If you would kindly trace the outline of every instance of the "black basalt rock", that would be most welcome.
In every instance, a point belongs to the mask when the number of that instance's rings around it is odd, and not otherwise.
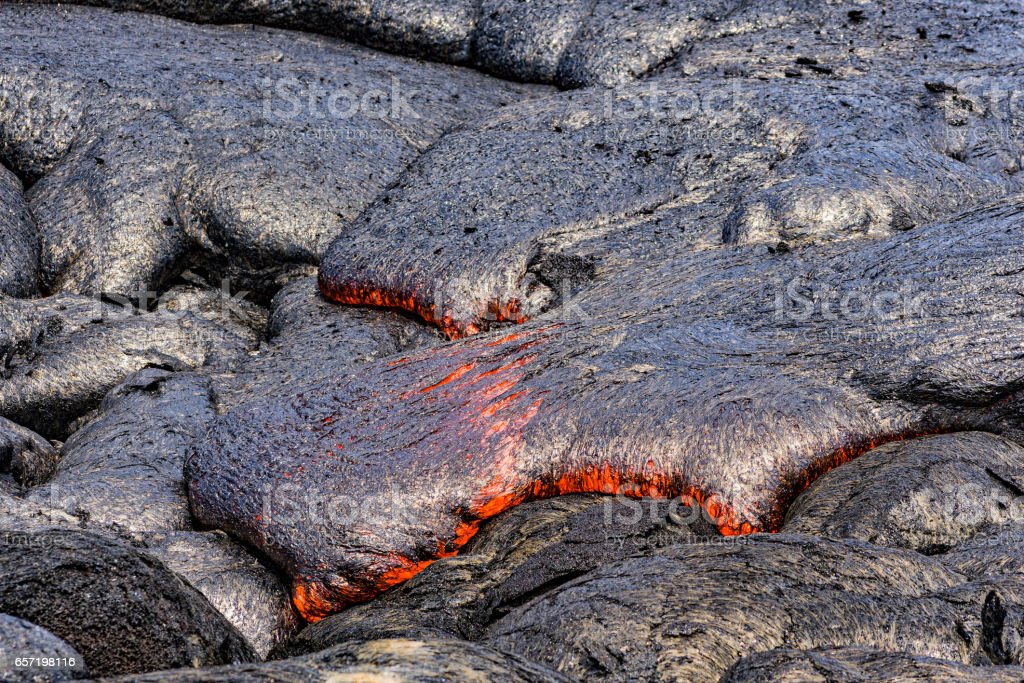
[[[89,674],[87,665],[82,655],[67,643],[46,630],[27,621],[5,614],[0,614],[0,674],[4,681],[12,683],[50,683],[87,678]],[[35,658],[45,659],[52,658],[49,666],[35,663]],[[32,661],[29,665],[17,666],[17,659]]]
[[[204,666],[252,661],[255,655],[235,629],[216,611],[204,597],[156,561],[119,542],[83,532],[53,530],[36,533],[0,533],[0,610],[40,625],[66,641],[85,657],[93,676],[135,673],[182,666]]]
[[[821,477],[792,504],[783,527],[783,531],[839,538],[855,538],[883,546],[907,548],[930,554],[942,553],[978,536],[984,538],[1024,520],[1024,449],[1017,443],[985,433],[960,433],[887,444]]]
[[[923,683],[940,683],[953,680],[969,683],[1010,683],[1019,681],[1024,674],[1024,666],[972,666],[946,660],[904,653],[850,647],[812,650],[780,649],[752,655],[741,660],[722,677],[721,683],[804,683],[808,681],[883,681],[911,680]]]

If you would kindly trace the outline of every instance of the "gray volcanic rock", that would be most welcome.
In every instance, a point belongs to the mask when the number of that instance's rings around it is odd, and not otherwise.
[[[274,572],[221,532],[177,532],[165,534],[153,533],[142,535],[141,541],[146,553],[156,558],[205,596],[210,602],[246,639],[260,658],[265,657],[271,648],[297,630],[301,622],[291,603],[286,586]]]
[[[7,683],[56,683],[60,681],[88,678],[88,669],[84,659],[73,647],[48,631],[27,621],[5,614],[0,614],[0,676]],[[60,660],[61,666],[39,666],[15,667],[15,659],[26,658],[52,658]]]
[[[727,74],[762,73],[775,77],[839,77],[890,68],[972,62],[983,65],[1020,63],[1019,33],[1024,27],[1024,19],[999,0],[906,0],[897,4],[880,0],[839,1],[769,0],[764,2],[669,0],[625,4],[611,0],[568,0],[556,3],[523,2],[519,0],[459,0],[447,3],[436,0],[367,0],[325,3],[312,0],[206,2],[202,0],[80,0],[90,4],[160,13],[201,22],[251,22],[337,35],[378,48],[455,63],[467,63],[512,79],[555,83],[563,87],[615,85],[665,70],[692,72],[711,67]]]
[[[818,650],[779,649],[752,655],[741,660],[723,676],[720,683],[828,683],[836,680],[845,683],[865,683],[905,681],[944,683],[953,680],[965,683],[1017,683],[1024,678],[1024,666],[970,666],[956,662],[898,652],[890,652],[860,648],[827,648]]]
[[[22,192],[21,180],[0,164],[0,294],[25,297],[35,294],[38,290],[38,275],[40,248],[40,238]]]
[[[361,0],[323,3],[312,0],[291,0],[272,2],[265,0],[234,0],[215,2],[204,0],[85,0],[74,4],[107,7],[122,11],[131,10],[157,14],[200,23],[251,23],[336,36],[372,47],[405,55],[458,64],[469,61],[472,35],[478,12],[478,0]]]
[[[65,444],[56,476],[46,485],[32,490],[26,496],[27,500],[42,505],[55,504],[68,513],[86,521],[89,527],[116,527],[128,532],[172,531],[192,529],[186,492],[182,479],[182,466],[191,442],[204,433],[215,412],[208,380],[193,374],[178,374],[157,368],[147,368],[132,375],[108,394],[101,405],[97,416],[73,434]]]
[[[968,540],[961,543],[940,557],[946,565],[958,572],[972,578],[997,577],[1003,575],[1024,575],[1024,532],[1018,524],[1010,524],[1005,527],[980,533]]]
[[[314,652],[346,641],[399,637],[434,638],[442,637],[478,639],[490,623],[522,604],[601,565],[668,545],[717,542],[705,535],[717,535],[696,510],[677,501],[624,499],[595,496],[567,496],[518,506],[489,522],[459,556],[438,560],[404,584],[370,602],[352,607],[309,626],[274,654],[282,656]]]
[[[985,661],[981,621],[985,593],[964,604],[947,593],[963,579],[932,559],[908,551],[884,549],[862,543],[783,534],[745,537],[725,546],[676,546],[601,567],[530,602],[492,625],[486,642],[502,650],[516,653],[582,680],[666,680],[715,681],[742,656],[782,647],[804,649],[832,646],[855,646],[902,651],[964,663]]]
[[[552,311],[503,334],[489,334],[366,365],[342,380],[332,377],[286,388],[220,416],[185,467],[195,517],[261,549],[292,577],[297,607],[317,618],[371,597],[414,574],[425,562],[458,551],[482,521],[527,500],[577,492],[629,492],[634,495],[695,498],[726,534],[779,529],[788,503],[818,475],[887,441],[939,431],[1006,429],[1012,439],[1022,434],[1020,396],[1024,331],[1018,323],[1024,268],[1017,245],[1024,225],[1020,195],[998,204],[878,240],[848,240],[772,254],[756,246],[688,252],[686,245],[634,263],[597,278],[570,301],[574,308]]]
[[[986,158],[954,159],[942,126],[944,112],[919,82],[862,81],[848,84],[740,79],[660,79],[613,92],[596,90],[565,94],[506,109],[479,126],[451,133],[426,153],[330,247],[319,273],[324,294],[341,303],[395,306],[415,313],[455,336],[469,335],[500,321],[522,322],[568,299],[593,277],[638,266],[669,253],[740,243],[790,244],[885,236],[952,215],[969,206],[1007,195],[1020,183]],[[989,119],[973,115],[963,126],[981,132]]]
[[[36,486],[49,480],[56,471],[60,455],[51,443],[37,434],[18,425],[0,416],[0,472],[9,472],[17,483],[26,487]]]
[[[299,278],[285,286],[271,302],[268,330],[269,342],[254,353],[236,358],[212,372],[218,410],[223,412],[285,386],[301,384],[315,377],[344,375],[360,364],[416,349],[438,345],[443,339],[435,329],[404,315],[392,311],[339,307],[324,300],[318,291],[315,277]]]
[[[37,300],[0,299],[0,415],[50,438],[63,438],[72,430],[70,422],[99,405],[107,392],[132,373],[147,367],[180,368],[197,366],[244,352],[252,345],[252,331],[234,324],[223,324],[219,319],[204,317],[203,311],[141,311],[127,303],[105,303],[94,298],[64,294]]]
[[[834,0],[768,0],[756,3],[740,3],[699,40],[692,42],[663,67],[670,72],[679,69],[691,74],[712,71],[724,75],[754,75],[775,78],[848,78],[871,73],[912,73],[926,81],[950,68],[983,77],[1002,67],[1017,67],[1020,63],[1021,44],[1013,38],[1024,28],[1024,16],[1000,0],[905,0],[896,4],[882,0],[859,0],[856,4]]]
[[[70,515],[58,508],[59,499],[42,503],[27,501],[20,495],[20,488],[15,487],[9,490],[0,490],[0,532],[36,532],[56,528],[78,530],[86,528],[84,520]]]
[[[321,681],[399,681],[411,683],[433,683],[437,681],[486,681],[496,683],[570,683],[570,679],[557,672],[516,656],[497,651],[480,644],[449,640],[388,639],[344,644],[307,656],[261,664],[211,668],[200,670],[186,669],[107,679],[111,683],[311,683]]]
[[[323,250],[398,172],[446,131],[493,108],[545,90],[503,83],[470,71],[398,58],[316,37],[249,27],[200,27],[159,17],[86,8],[3,4],[0,9],[3,74],[0,78],[0,157],[34,183],[27,194],[42,237],[42,279],[47,291],[112,292],[134,296],[141,290],[157,289],[190,260],[212,273],[229,275],[316,262]]]
[[[1019,524],[1024,518],[1024,447],[1005,439],[982,433],[963,433],[912,440],[884,445],[822,476],[793,502],[782,528],[786,532],[818,535],[833,538],[854,538],[884,546],[907,548],[930,554],[947,550],[979,535],[987,536],[1004,525]],[[1006,544],[1003,552],[1009,551],[1013,544]]]
[[[38,624],[67,641],[86,658],[92,675],[101,676],[186,666],[203,666],[251,661],[255,655],[239,634],[203,597],[157,561],[120,542],[87,533],[59,530],[36,533],[0,533],[0,610]]]

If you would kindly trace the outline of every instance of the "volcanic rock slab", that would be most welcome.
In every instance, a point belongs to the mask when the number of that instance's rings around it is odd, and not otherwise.
[[[677,546],[603,566],[532,601],[492,625],[486,642],[504,651],[516,653],[582,680],[666,680],[715,681],[743,655],[783,647],[802,649],[833,646],[854,646],[903,652],[965,663],[990,663],[984,643],[986,588],[960,587],[961,577],[944,569],[939,562],[909,551],[885,549],[853,541],[834,541],[812,537],[782,534],[742,537],[724,546]]]
[[[989,531],[978,535],[960,544],[940,557],[943,562],[956,571],[972,578],[978,578],[1005,575],[1017,575],[1024,574],[1024,532],[1018,524],[1010,524],[1003,528]]]
[[[1019,33],[1024,25],[1019,12],[1008,12],[1005,1],[908,0],[898,3],[862,0],[853,5],[839,1],[769,0],[764,2],[668,0],[627,4],[610,0],[565,0],[555,3],[525,2],[518,0],[366,0],[326,3],[313,0],[206,2],[199,0],[80,0],[89,4],[159,13],[200,22],[250,22],[330,34],[399,53],[474,66],[511,79],[555,83],[566,88],[587,85],[619,85],[639,77],[664,71],[695,72],[712,65],[727,73],[763,72],[778,77],[838,77],[884,67],[902,67],[909,60],[937,65],[970,62],[987,65],[1020,63]]]
[[[783,531],[839,538],[855,538],[881,546],[907,548],[928,554],[943,552],[979,535],[987,537],[1004,526],[1019,525],[1024,517],[1024,446],[989,434],[965,433],[939,436],[884,445],[849,463],[822,476],[792,504],[783,527]],[[1007,552],[1014,544],[1005,543],[1002,552]]]
[[[853,682],[886,681],[913,681],[923,683],[941,683],[954,680],[966,683],[1016,683],[1024,677],[1024,666],[971,666],[934,658],[859,648],[828,648],[819,650],[779,649],[746,657],[729,670],[721,679],[721,683],[827,683],[833,681]]]
[[[42,238],[42,284],[47,291],[112,292],[133,296],[143,290],[157,290],[190,260],[212,273],[229,276],[316,262],[325,247],[413,159],[450,128],[471,121],[485,111],[547,89],[503,83],[471,71],[399,58],[307,35],[247,27],[200,27],[159,17],[72,6],[55,7],[4,3],[0,8],[0,158],[32,185],[27,194]]]
[[[26,500],[52,505],[86,521],[91,526],[113,526],[129,532],[174,531],[192,529],[186,492],[182,479],[182,468],[189,444],[203,433],[215,414],[208,380],[195,375],[181,375],[158,368],[147,368],[134,374],[108,394],[99,408],[99,414],[71,436],[62,449],[62,457],[55,476],[45,485],[34,489],[26,495]]]
[[[60,455],[51,443],[37,434],[1,417],[0,418],[0,472],[9,472],[15,481],[22,486],[29,487],[42,483],[50,479],[56,471]]]
[[[253,401],[218,419],[185,466],[193,512],[203,523],[222,528],[262,550],[293,578],[295,603],[307,618],[321,617],[407,579],[433,560],[459,551],[482,521],[527,500],[577,492],[625,493],[633,496],[686,497],[701,504],[724,534],[779,529],[788,503],[820,474],[887,441],[935,432],[1000,429],[1020,436],[1024,327],[1020,326],[1024,263],[1017,247],[1024,227],[1020,195],[942,223],[932,223],[885,239],[844,241],[771,254],[755,246],[667,254],[599,278],[573,298],[571,311],[554,311],[509,330],[369,364],[346,378],[314,381]]]
[[[205,596],[210,602],[245,638],[262,659],[276,644],[294,633],[301,623],[291,603],[286,586],[278,575],[221,532],[175,532],[166,534],[150,533],[141,536],[141,543],[146,553],[156,558]]]
[[[24,620],[5,614],[0,614],[0,675],[6,683],[56,683],[61,681],[88,678],[88,670],[83,657],[64,641],[42,628]],[[48,667],[15,667],[15,659],[28,657],[57,658],[67,661],[72,666]]]
[[[53,530],[36,533],[0,533],[0,610],[42,626],[65,640],[84,656],[92,674],[100,676],[185,666],[204,666],[251,661],[255,655],[236,630],[216,611],[204,597],[156,561],[117,541],[86,533],[62,530]]]
[[[947,136],[943,104],[917,79],[863,79],[852,83],[665,78],[614,91],[590,90],[529,102],[501,111],[476,127],[450,133],[414,163],[327,251],[319,276],[325,296],[341,303],[397,307],[414,313],[457,338],[503,322],[522,322],[566,301],[596,276],[667,259],[669,254],[730,244],[762,243],[771,246],[885,236],[944,218],[1022,187],[1010,170],[1022,152],[1020,136],[983,136],[990,143],[982,149],[965,149]],[[980,136],[1000,119],[980,108],[962,121],[962,129]]]
[[[37,292],[40,246],[40,239],[23,194],[21,181],[6,168],[0,165],[0,293],[12,296],[30,296]]]
[[[433,683],[437,681],[485,681],[497,683],[571,683],[571,680],[552,670],[513,655],[502,653],[482,645],[452,640],[389,639],[369,642],[355,642],[337,646],[312,655],[261,664],[209,668],[202,670],[186,669],[107,679],[111,683],[311,683],[320,681],[355,682],[368,681],[422,683]]]
[[[368,603],[358,605],[309,626],[276,652],[276,656],[311,653],[346,641],[401,637],[478,639],[488,625],[516,607],[603,564],[672,544],[721,542],[702,518],[699,510],[671,501],[650,499],[640,500],[578,495],[523,504],[490,521],[459,556],[439,560],[401,586]]]
[[[41,299],[23,300],[0,297],[0,415],[50,438],[63,438],[71,431],[71,422],[99,405],[107,393],[129,375],[148,366],[171,368],[197,367],[217,359],[245,352],[254,343],[251,331],[231,321],[206,316],[202,311],[140,310],[126,301],[108,303],[85,296],[63,294]]]

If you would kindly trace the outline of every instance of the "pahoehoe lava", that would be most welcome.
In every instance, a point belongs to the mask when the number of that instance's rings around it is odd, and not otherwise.
[[[1019,680],[1024,669],[1024,62],[1024,11],[1009,0],[315,0],[0,0],[0,680],[279,681],[357,679],[539,681]],[[75,668],[27,672],[14,658],[75,657]]]
[[[293,599],[310,620],[371,597],[414,574],[433,560],[456,552],[475,532],[480,522],[526,500],[579,492],[693,498],[726,535],[778,529],[788,502],[820,474],[887,441],[936,432],[976,429],[1019,433],[1024,331],[1016,322],[1023,276],[1021,196],[880,240],[852,240],[768,254],[761,246],[695,251],[684,246],[598,278],[572,299],[574,315],[556,309],[518,326],[368,365],[348,377],[313,380],[241,406],[219,419],[185,465],[193,513],[204,523],[230,530],[281,564],[293,578]],[[829,298],[851,293],[866,302],[885,302],[883,315],[805,315],[807,306],[828,312]]]

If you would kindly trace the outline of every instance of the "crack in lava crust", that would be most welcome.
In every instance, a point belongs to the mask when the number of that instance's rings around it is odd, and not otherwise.
[[[378,289],[365,284],[340,281],[330,277],[321,271],[318,281],[321,292],[326,299],[340,304],[395,309],[416,315],[426,322],[436,326],[450,339],[455,340],[475,335],[481,332],[481,325],[476,322],[457,319],[449,312],[438,314],[436,306],[428,303],[414,292],[408,294]],[[513,323],[520,324],[529,319],[522,313],[520,302],[514,300],[507,302],[489,302],[485,315],[480,318],[490,323]]]
[[[449,544],[440,544],[435,557],[419,560],[392,554],[389,560],[394,566],[379,576],[370,590],[354,587],[350,589],[325,586],[315,582],[296,582],[293,589],[293,602],[304,619],[313,623],[351,605],[371,600],[383,592],[412,578],[438,559],[455,556],[475,536],[483,522],[523,503],[564,495],[585,494],[619,495],[635,499],[648,498],[668,500],[679,498],[686,506],[699,506],[723,536],[737,536],[763,532],[776,533],[781,527],[786,511],[798,495],[822,475],[887,443],[951,432],[947,430],[936,429],[902,434],[886,434],[858,441],[819,458],[803,472],[803,476],[787,485],[777,495],[777,502],[763,527],[739,520],[732,507],[697,488],[686,484],[678,477],[649,472],[642,473],[617,469],[608,463],[564,474],[553,481],[535,481],[519,487],[499,477],[478,492],[469,511],[470,518],[461,522],[455,531],[455,539]]]
[[[462,340],[363,366],[341,377],[310,377],[221,415],[206,437],[198,441],[185,469],[193,512],[200,523],[227,530],[260,549],[293,578],[296,607],[311,621],[374,596],[463,547],[484,520],[529,500],[578,492],[693,499],[725,535],[777,530],[792,499],[818,477],[886,442],[948,431],[980,430],[1001,433],[1021,428],[1021,399],[1006,396],[1024,384],[1020,360],[1024,327],[1007,323],[1024,287],[1024,254],[1020,250],[1024,200],[977,208],[949,223],[931,223],[885,239],[816,246],[769,256],[753,247],[676,253],[594,279],[572,302],[586,317],[550,321],[542,314],[503,334],[476,334],[410,296],[320,283],[332,301],[389,305],[412,311]],[[876,318],[812,315],[795,318],[780,310],[773,282],[811,282],[823,291],[860,293],[868,299],[891,294],[908,273],[929,273],[907,294],[921,306]],[[268,496],[287,507],[313,500],[306,516],[264,515]],[[321,510],[344,500],[354,512],[337,519]]]

